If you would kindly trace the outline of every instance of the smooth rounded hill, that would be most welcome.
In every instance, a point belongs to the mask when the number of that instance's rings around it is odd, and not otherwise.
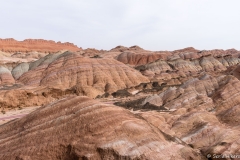
[[[65,42],[67,43],[55,42],[50,40],[36,39],[27,39],[23,41],[18,41],[14,39],[10,38],[8,39],[0,39],[0,49],[1,51],[10,52],[28,52],[35,51],[42,52],[46,52],[50,53],[55,52],[62,50],[77,51],[83,50],[72,43]]]
[[[10,122],[0,127],[0,159],[12,160],[15,159],[22,159],[26,160],[35,159],[44,160],[49,159],[53,160],[62,159],[70,160],[85,159],[99,160],[128,159],[150,159],[148,160],[165,159],[171,157],[179,160],[188,159],[201,159],[200,154],[195,151],[190,147],[179,140],[166,134],[139,116],[137,116],[125,109],[112,105],[99,103],[98,101],[92,100],[86,97],[75,97],[73,96],[43,107],[26,116],[21,119]]]

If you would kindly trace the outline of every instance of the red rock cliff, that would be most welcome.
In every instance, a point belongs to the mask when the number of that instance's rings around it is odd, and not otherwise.
[[[56,52],[62,50],[76,51],[83,50],[72,43],[66,42],[67,43],[56,42],[51,40],[35,39],[27,39],[22,41],[18,41],[12,38],[8,38],[10,39],[0,39],[0,50],[6,52],[27,52],[31,51],[46,52]]]

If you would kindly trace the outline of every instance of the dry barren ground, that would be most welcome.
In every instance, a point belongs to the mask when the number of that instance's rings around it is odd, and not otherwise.
[[[31,107],[30,107],[19,109],[9,111],[3,112],[0,113],[0,125],[1,125],[10,121],[16,119],[20,118],[34,111],[41,106],[33,106]]]

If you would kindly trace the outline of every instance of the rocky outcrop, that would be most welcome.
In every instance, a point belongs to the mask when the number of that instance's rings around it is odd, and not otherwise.
[[[229,73],[234,76],[240,80],[240,65],[234,65],[236,66],[232,66],[231,68],[228,68],[230,69],[225,72]]]
[[[199,149],[204,156],[205,157],[210,156],[209,159],[216,155],[239,155],[239,138],[240,134],[238,126],[234,127],[227,127],[220,122],[214,113],[215,112],[211,112],[200,110],[195,110],[189,111],[182,108],[172,112],[165,112],[165,114],[160,114],[157,112],[143,112],[138,114],[143,117],[150,123],[155,126],[162,129],[165,132],[180,139],[191,146],[195,149]]]
[[[1,87],[0,90],[0,111],[6,111],[16,109],[20,109],[25,107],[36,106],[42,106],[46,104],[48,104],[64,97],[71,95],[76,95],[76,90],[72,89],[63,90],[50,87],[51,88],[43,87],[26,87],[18,84],[14,84],[16,85],[5,87]]]
[[[197,77],[201,75],[202,73],[206,73],[214,75],[220,74],[223,72],[227,71],[228,67],[235,66],[240,63],[240,59],[231,55],[220,57],[208,56],[190,60],[191,59],[182,59],[179,55],[175,55],[168,59],[169,60],[164,60],[160,59],[154,62],[139,66],[135,67],[138,70],[142,72],[142,74],[148,77],[154,81],[170,82],[171,80],[176,79],[181,80],[179,81],[183,82],[191,77]]]
[[[29,70],[29,64],[27,63],[22,63],[20,64],[13,68],[15,69],[12,70],[12,74],[15,79],[18,79],[21,75]]]
[[[166,57],[171,53],[167,52],[158,52],[154,53],[146,51],[135,52],[133,51],[127,51],[120,54],[116,57],[117,60],[126,64],[129,64],[135,66],[141,65],[156,61],[158,59],[166,59]]]
[[[213,95],[214,92],[219,86],[220,81],[223,80],[223,77],[217,79],[208,75],[205,75],[199,78],[193,78],[178,86],[165,86],[165,90],[160,86],[159,94],[155,94],[151,95],[148,96],[143,99],[141,97],[140,101],[135,101],[135,103],[138,103],[138,108],[147,109],[146,105],[147,103],[156,106],[155,110],[160,110],[164,108],[168,110],[175,110],[181,108],[193,108],[197,107],[201,108],[205,110],[210,110],[214,107],[212,98],[207,97]],[[132,105],[125,104],[127,107],[136,106],[130,102],[127,102]]]
[[[176,159],[201,159],[200,154],[195,151],[189,146],[174,138],[170,139],[168,135],[139,117],[124,109],[111,105],[103,104],[85,97],[69,97],[43,107],[28,115],[19,120],[13,121],[0,127],[0,159],[50,159],[54,160],[61,159],[121,159],[166,159],[166,157],[173,157]]]
[[[240,98],[239,90],[240,82],[238,79],[231,75],[214,77],[205,74],[197,78],[193,78],[187,81],[178,87],[169,87],[166,89],[161,91],[160,94],[150,95],[140,99],[123,103],[115,103],[126,108],[134,108],[138,110],[144,110],[148,109],[149,112],[136,113],[140,115],[150,123],[170,135],[179,138],[186,143],[196,149],[200,149],[201,153],[205,156],[210,153],[212,155],[217,154],[234,155],[239,154],[240,145],[239,136],[240,138],[239,125],[240,120],[238,115],[240,112],[239,108]],[[153,112],[149,110],[154,110],[159,112]]]
[[[0,86],[3,85],[10,84],[14,84],[15,82],[14,78],[13,78],[11,73],[7,68],[0,66]]]
[[[13,68],[12,73],[13,77],[16,79],[17,79],[23,74],[26,72],[27,72],[34,69],[39,66],[46,67],[52,62],[56,59],[61,55],[61,52],[57,52],[59,53],[51,54],[50,54],[41,58],[36,61],[31,62],[27,63],[21,63],[15,67]]]
[[[67,43],[55,42],[50,40],[36,39],[27,39],[22,41],[18,41],[14,39],[10,38],[8,39],[0,39],[0,50],[6,52],[33,52],[31,51],[46,52],[51,53],[60,51],[61,50],[78,51],[82,49],[80,48],[75,45],[71,43],[65,42]]]
[[[216,58],[214,59],[219,59],[224,58],[228,56],[232,58],[232,59],[237,58],[240,56],[240,52],[234,49],[224,50],[203,50],[201,51],[191,47],[173,51],[148,51],[137,47],[129,48],[121,46],[119,46],[109,51],[119,52],[121,53],[115,56],[116,59],[126,64],[132,65],[134,66],[145,65],[149,63],[154,62],[157,60],[175,60],[180,59],[192,61],[201,58],[210,56]],[[235,60],[230,60],[233,61]]]

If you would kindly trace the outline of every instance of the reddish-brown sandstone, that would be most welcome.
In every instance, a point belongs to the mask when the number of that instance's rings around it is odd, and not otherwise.
[[[14,121],[0,127],[0,159],[50,159],[54,160],[61,159],[102,159],[106,160],[113,159],[147,159],[151,160],[162,159],[170,159],[171,156],[175,159],[201,159],[200,154],[195,151],[189,146],[174,138],[170,139],[167,135],[160,130],[139,117],[124,109],[111,105],[102,104],[85,97],[70,97],[43,107],[17,121]]]
[[[118,90],[138,85],[144,82],[149,82],[148,78],[142,75],[136,70],[125,65],[124,64],[113,59],[105,58],[94,58],[84,57],[78,53],[65,52],[63,53],[50,54],[34,62],[28,63],[22,63],[13,68],[11,72],[8,73],[8,77],[12,74],[15,79],[17,79],[16,83],[21,85],[21,87],[14,88],[13,90],[5,89],[0,90],[0,106],[1,110],[8,108],[12,108],[36,105],[42,105],[68,94],[85,95],[94,98],[105,93],[109,93],[110,94]],[[4,74],[5,80],[6,82],[6,74]],[[11,100],[15,97],[14,101]]]
[[[159,94],[152,95],[132,101],[126,102],[123,104],[117,104],[129,108],[134,107],[135,110],[148,110],[148,112],[136,112],[154,126],[162,130],[166,133],[174,137],[178,137],[183,141],[191,146],[195,149],[199,149],[204,156],[216,154],[235,155],[239,155],[240,145],[239,118],[238,114],[240,113],[239,107],[240,99],[239,89],[240,85],[240,81],[232,75],[224,76],[220,76],[216,78],[208,75],[203,75],[198,78],[190,79],[180,86],[168,87],[163,92],[161,89]],[[154,111],[162,111],[162,113],[156,112]]]
[[[42,52],[46,52],[50,53],[55,52],[62,50],[77,51],[83,50],[82,49],[71,43],[65,42],[67,43],[55,42],[50,40],[36,39],[27,39],[22,41],[18,41],[14,39],[10,38],[8,39],[0,39],[0,50],[6,52],[28,52],[35,51]]]
[[[213,75],[221,75],[221,73],[226,72],[229,67],[234,66],[235,66],[240,63],[240,59],[238,57],[234,57],[234,55],[230,55],[221,57],[215,57],[211,55],[208,56],[204,56],[200,58],[194,59],[184,59],[175,56],[168,60],[164,60],[160,59],[155,61],[156,62],[149,63],[145,65],[138,66],[135,68],[139,70],[143,73],[142,74],[153,80],[151,81],[166,82],[171,83],[171,80],[176,79],[181,81],[182,82],[191,77],[197,77],[202,73],[207,73]]]
[[[126,64],[129,64],[135,66],[144,65],[155,61],[160,59],[163,60],[175,60],[180,58],[184,60],[192,60],[199,59],[203,57],[205,57],[212,56],[212,57],[220,59],[227,56],[237,58],[240,56],[240,52],[234,49],[224,50],[197,50],[191,47],[179,50],[171,51],[148,51],[136,46],[130,47],[130,48],[119,46],[109,51],[121,52],[115,58],[120,61]]]
[[[105,92],[109,92],[110,93],[119,89],[126,88],[140,84],[142,82],[148,82],[148,79],[140,74],[139,72],[113,59],[103,58],[94,58],[82,57],[81,55],[74,53],[67,52],[60,55],[54,60],[47,59],[44,61],[37,67],[25,73],[20,77],[18,81],[26,85],[36,85],[45,86],[63,89],[68,89],[73,87],[77,88],[80,95],[87,95],[91,97],[96,97],[96,96]],[[52,61],[50,63],[46,61]]]
[[[239,51],[234,49],[226,50],[198,50],[191,47],[179,50],[154,52],[145,50],[137,46],[129,47],[118,46],[109,51],[90,49],[82,50],[78,52],[62,52],[46,55],[33,52],[34,56],[29,53],[9,53],[1,52],[2,57],[0,65],[0,109],[3,113],[9,109],[30,106],[36,106],[46,105],[37,111],[19,120],[0,126],[0,155],[4,159],[38,159],[38,152],[45,159],[128,159],[205,159],[207,154],[239,154],[240,147],[239,116],[240,96],[239,92],[240,82]],[[5,60],[10,57],[8,60],[33,58],[38,60],[18,62]],[[76,97],[75,95],[97,98],[107,104],[103,104],[85,97]],[[131,111],[108,104],[114,103]]]

